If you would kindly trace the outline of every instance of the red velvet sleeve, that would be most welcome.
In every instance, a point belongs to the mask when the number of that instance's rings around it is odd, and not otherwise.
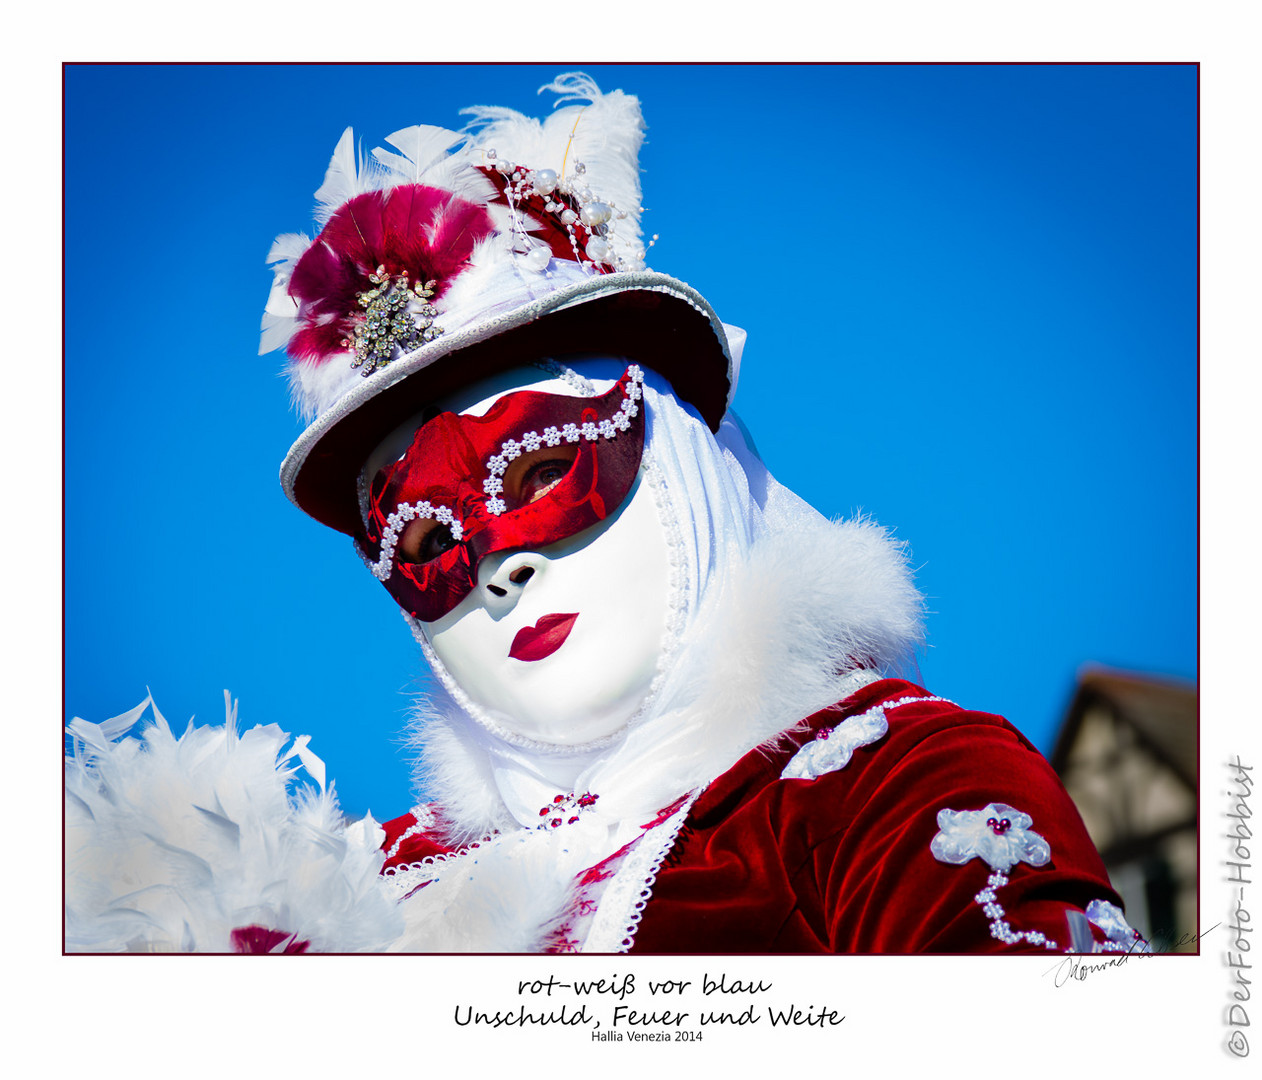
[[[1094,899],[1120,904],[1074,806],[1046,760],[1006,721],[930,698],[907,702],[925,692],[906,683],[885,682],[858,694],[844,711],[827,711],[809,719],[806,740],[878,705],[884,709],[889,731],[876,741],[858,747],[844,766],[809,779],[781,779],[781,772],[796,750],[750,753],[710,786],[698,800],[657,878],[635,939],[635,952],[740,953],[817,952],[871,953],[1048,951],[1041,935],[1062,951],[1070,945],[1067,911],[1082,911]],[[1014,838],[1046,841],[1049,856],[1037,866],[1018,862],[999,878],[981,857],[945,863],[932,851],[941,811],[986,812],[970,819],[983,836],[990,804],[1012,807]],[[995,815],[995,828],[1003,830],[1003,810]],[[1033,820],[1023,830],[1021,813]]]
[[[1093,899],[1119,903],[1077,811],[1049,764],[1015,730],[996,717],[958,712],[950,726],[940,728],[933,715],[941,706],[916,704],[891,711],[889,743],[859,750],[855,755],[871,754],[869,766],[847,778],[845,769],[810,781],[781,781],[815,789],[801,794],[823,814],[832,806],[844,809],[837,829],[814,845],[797,881],[799,895],[818,895],[829,946],[835,951],[872,953],[933,952],[972,953],[1049,950],[1044,938],[1062,952],[1070,945],[1068,909],[1084,910]],[[932,850],[941,811],[982,811],[992,804],[1005,804],[1033,819],[1027,830],[1046,840],[1051,857],[1041,866],[1018,862],[998,878],[980,855],[958,865],[940,860]]]

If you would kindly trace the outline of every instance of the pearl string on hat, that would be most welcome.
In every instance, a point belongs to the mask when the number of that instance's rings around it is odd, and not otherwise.
[[[503,490],[502,478],[511,462],[523,454],[537,450],[544,445],[554,447],[563,442],[576,443],[582,440],[595,442],[599,437],[614,439],[619,431],[627,431],[631,421],[638,413],[637,401],[643,396],[643,370],[633,363],[627,370],[630,380],[626,385],[620,409],[609,419],[581,424],[569,423],[545,428],[541,434],[534,431],[523,433],[519,439],[509,439],[502,444],[501,453],[488,459],[486,466],[489,476],[483,483],[484,493],[490,497],[486,504],[487,512],[497,517],[506,511],[508,505],[499,497]]]
[[[531,212],[548,214],[564,228],[569,238],[575,262],[593,273],[643,269],[645,249],[637,245],[628,256],[617,254],[609,238],[616,230],[616,222],[627,218],[627,211],[597,196],[585,181],[586,165],[580,161],[575,162],[572,173],[562,176],[552,169],[532,169],[499,159],[495,149],[484,149],[483,154],[488,166],[507,178],[504,193],[512,213],[513,251],[525,268],[535,272],[546,272],[552,258],[552,249],[547,243],[530,236],[518,217],[518,208],[531,204]]]
[[[597,392],[592,382],[571,368],[552,358],[543,358],[531,362],[530,366],[534,367],[569,385],[584,397],[591,397],[596,396]]]

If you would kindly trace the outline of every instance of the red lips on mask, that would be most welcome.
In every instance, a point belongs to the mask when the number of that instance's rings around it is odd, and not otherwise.
[[[476,586],[478,565],[490,553],[523,548],[536,549],[564,540],[604,520],[621,506],[636,479],[642,457],[645,427],[641,370],[633,364],[610,390],[598,397],[584,398],[523,390],[503,396],[482,417],[444,413],[421,425],[404,457],[380,470],[371,483],[367,525],[360,542],[375,573],[402,608],[422,621],[435,621],[455,608]],[[546,460],[554,448],[559,459],[575,455],[562,478],[522,499],[514,490],[515,460]],[[426,560],[423,552],[398,550],[410,524],[418,520],[448,531],[428,547],[437,553]]]

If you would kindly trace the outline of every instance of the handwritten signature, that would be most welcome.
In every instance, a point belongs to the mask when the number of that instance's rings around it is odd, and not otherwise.
[[[1198,933],[1186,932],[1176,941],[1153,951],[1138,951],[1142,946],[1138,940],[1128,951],[1119,953],[1070,955],[1043,974],[1054,976],[1054,985],[1060,987],[1071,981],[1083,982],[1091,975],[1110,969],[1124,966],[1132,959],[1148,960],[1162,952],[1196,942],[1221,924],[1216,924]]]

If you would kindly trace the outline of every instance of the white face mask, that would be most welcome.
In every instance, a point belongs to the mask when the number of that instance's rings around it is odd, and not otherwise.
[[[573,537],[541,549],[500,552],[482,559],[476,588],[442,619],[420,625],[435,654],[469,698],[512,732],[535,741],[562,746],[580,746],[616,733],[633,717],[648,694],[661,658],[670,600],[670,555],[651,485],[642,470],[618,512]],[[457,398],[439,406],[474,415],[483,415],[502,394],[524,389],[573,395],[573,387],[558,379],[535,378],[526,370],[495,380],[496,391],[466,406]]]

